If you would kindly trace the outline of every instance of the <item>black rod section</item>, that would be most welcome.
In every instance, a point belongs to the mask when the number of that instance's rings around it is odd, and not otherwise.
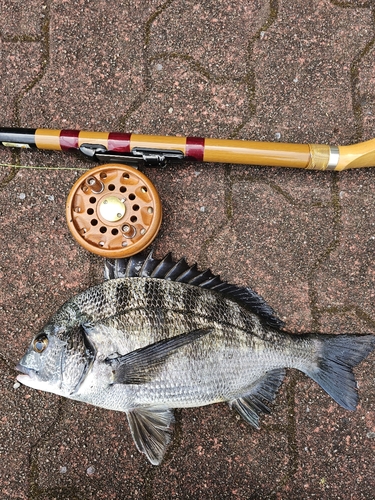
[[[0,129],[0,143],[4,144],[5,143],[9,143],[9,145],[20,146],[24,145],[28,145],[31,147],[36,147],[35,140],[35,135],[36,129],[28,128],[16,128],[4,127]]]

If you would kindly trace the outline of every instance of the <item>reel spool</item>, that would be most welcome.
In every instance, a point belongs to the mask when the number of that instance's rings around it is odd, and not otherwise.
[[[134,168],[127,165],[112,163],[98,166],[89,170],[76,181],[68,195],[66,207],[66,215],[68,226],[73,236],[79,244],[89,251],[104,257],[111,258],[129,257],[139,252],[148,246],[154,239],[160,227],[162,218],[162,211],[160,199],[155,187],[146,176]]]

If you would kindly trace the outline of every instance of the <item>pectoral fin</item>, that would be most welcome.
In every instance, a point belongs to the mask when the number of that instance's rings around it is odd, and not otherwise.
[[[115,358],[107,358],[105,362],[113,367],[113,384],[140,384],[148,382],[152,380],[163,365],[167,358],[177,350],[211,332],[213,328],[199,329],[157,342],[131,352],[123,356]]]
[[[138,408],[126,413],[131,431],[131,433],[138,450],[146,455],[149,461],[154,465],[160,465],[167,447],[171,439],[172,427],[174,420],[173,410],[162,408]]]

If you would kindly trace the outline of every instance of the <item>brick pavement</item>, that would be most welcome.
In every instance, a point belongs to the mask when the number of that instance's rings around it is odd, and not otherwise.
[[[375,13],[371,0],[272,0],[138,1],[100,1],[0,0],[1,99],[0,126],[70,128],[318,143],[345,144],[373,138],[375,118]],[[55,309],[75,293],[101,280],[102,261],[74,243],[64,222],[64,204],[70,188],[86,161],[56,153],[0,150],[0,162],[36,166],[73,167],[64,171],[0,167],[1,280],[0,311],[3,341],[1,345],[0,499],[197,499],[365,499],[374,498],[375,404],[374,354],[356,370],[362,403],[354,414],[341,409],[311,381],[299,373],[290,371],[273,407],[272,415],[263,418],[261,431],[252,430],[224,405],[178,411],[176,434],[163,464],[155,469],[135,450],[124,416],[21,387],[15,389],[15,366],[33,335]],[[293,332],[375,333],[374,282],[374,171],[368,169],[335,174],[256,167],[194,164],[162,170],[144,170],[161,192],[165,217],[154,247],[158,256],[170,250],[210,268],[232,282],[251,285],[266,298]]]

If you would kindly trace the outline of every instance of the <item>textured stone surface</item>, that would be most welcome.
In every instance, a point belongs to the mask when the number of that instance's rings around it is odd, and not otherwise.
[[[0,126],[71,128],[314,143],[349,144],[373,138],[375,120],[375,10],[370,0],[287,0],[251,1],[213,0],[119,1],[89,0],[51,2],[0,0],[0,89]],[[354,414],[339,408],[316,384],[299,373],[290,370],[269,415],[262,418],[261,431],[252,430],[225,405],[176,411],[176,433],[163,464],[155,469],[135,449],[124,416],[15,385],[15,366],[33,335],[57,307],[74,294],[102,280],[102,259],[86,252],[73,241],[65,222],[65,200],[74,181],[88,165],[84,160],[57,152],[0,150],[0,280],[1,364],[0,469],[0,498],[73,500],[138,498],[297,499],[370,499],[375,489],[375,428],[374,353],[356,370],[361,402]],[[253,286],[270,303],[292,332],[375,333],[374,283],[375,279],[374,173],[372,169],[334,173],[228,165],[190,164],[158,170],[144,170],[160,191],[165,216],[154,247],[158,257],[168,251],[208,267],[232,282]],[[12,163],[33,168],[16,169]]]

